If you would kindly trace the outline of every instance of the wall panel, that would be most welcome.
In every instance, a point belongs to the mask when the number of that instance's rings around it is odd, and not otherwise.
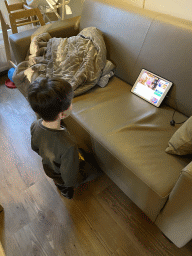
[[[192,0],[145,0],[145,7],[143,8],[166,14],[168,14],[181,18],[185,19],[192,20]]]

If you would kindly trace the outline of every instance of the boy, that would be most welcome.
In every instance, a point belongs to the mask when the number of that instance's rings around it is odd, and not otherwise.
[[[69,116],[72,109],[73,89],[69,83],[62,79],[55,78],[51,79],[43,78],[40,80],[36,80],[29,86],[28,93],[28,100],[32,108],[32,109],[42,118],[32,123],[31,128],[31,148],[42,157],[42,163],[46,175],[54,180],[55,184],[61,192],[61,194],[69,199],[73,198],[74,188],[82,183],[95,178],[98,176],[97,170],[83,159],[73,138],[66,129],[67,128],[61,126],[61,120]]]

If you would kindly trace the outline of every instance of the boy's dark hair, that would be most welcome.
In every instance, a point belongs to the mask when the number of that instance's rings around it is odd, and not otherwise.
[[[32,108],[43,120],[48,121],[55,121],[59,113],[66,110],[70,107],[73,96],[73,90],[70,84],[66,81],[62,79],[58,78],[43,78],[40,80],[36,80],[32,83],[30,85],[28,89],[28,100]]]

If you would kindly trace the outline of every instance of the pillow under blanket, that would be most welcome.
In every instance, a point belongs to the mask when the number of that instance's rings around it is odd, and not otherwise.
[[[94,27],[89,27],[82,30],[78,35],[67,38],[53,38],[46,32],[33,37],[30,46],[30,53],[27,60],[20,63],[16,68],[13,76],[13,80],[16,86],[23,92],[24,96],[27,96],[27,90],[30,83],[43,77],[55,77],[64,79],[70,83],[74,90],[74,96],[76,96],[86,92],[92,88],[97,84],[103,87],[107,84],[110,77],[114,75],[113,71],[115,67],[112,62],[108,61],[106,58],[106,48],[102,33],[101,31]]]

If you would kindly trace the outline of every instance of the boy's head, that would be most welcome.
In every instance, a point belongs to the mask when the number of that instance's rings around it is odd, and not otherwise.
[[[72,100],[73,96],[73,90],[70,84],[66,81],[62,79],[56,78],[48,79],[50,78],[42,78],[41,80],[37,80],[30,84],[29,88],[28,89],[28,100],[33,110],[45,121],[55,121],[60,113],[67,110],[71,105]]]

